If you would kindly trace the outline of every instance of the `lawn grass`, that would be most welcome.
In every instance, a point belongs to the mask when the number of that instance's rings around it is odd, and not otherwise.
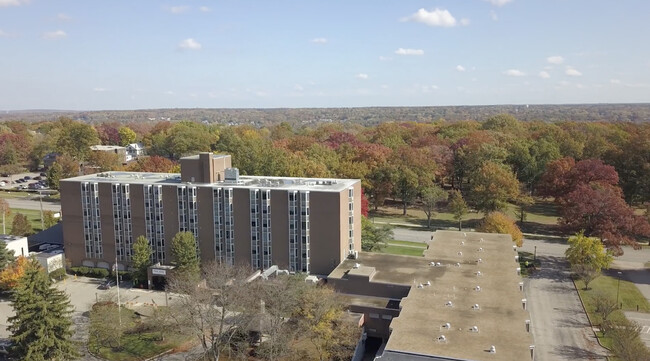
[[[390,245],[401,246],[405,246],[416,247],[426,249],[428,244],[420,242],[403,241],[395,240],[391,240],[387,242],[389,246]]]
[[[128,317],[132,323],[130,327],[121,338],[122,348],[118,350],[105,346],[99,344],[94,336],[94,332],[91,329],[88,348],[98,356],[104,359],[114,361],[135,361],[147,359],[160,354],[166,351],[178,348],[190,341],[190,336],[184,335],[172,330],[166,332],[164,341],[160,341],[160,333],[153,331],[144,331],[138,332],[137,326],[141,322],[132,310],[126,308],[122,308],[122,315],[123,319]]]
[[[400,246],[391,245],[389,244],[377,252],[382,253],[397,255],[419,256],[423,256],[423,252],[425,248],[420,248]]]
[[[12,222],[16,214],[19,213],[25,215],[30,222],[35,232],[35,233],[42,230],[41,225],[40,210],[36,210],[22,209],[12,208],[10,215],[5,217],[5,225],[7,233],[11,235],[11,228]],[[1,223],[1,217],[0,220]]]
[[[618,320],[625,318],[623,311],[637,311],[637,305],[639,312],[650,312],[650,304],[633,283],[624,280],[620,280],[620,291],[619,288],[619,278],[602,275],[591,282],[589,290],[584,290],[584,282],[576,279],[575,284],[590,320],[593,324],[597,326],[601,324],[603,320],[595,311],[594,297],[599,294],[603,295],[613,300],[616,299],[618,289],[619,305],[622,304],[622,308],[613,312],[607,319]],[[612,341],[609,337],[604,337],[601,331],[596,333],[601,344],[605,347],[610,348]]]

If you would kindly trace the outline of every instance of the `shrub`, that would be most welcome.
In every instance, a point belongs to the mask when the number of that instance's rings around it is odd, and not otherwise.
[[[104,278],[108,277],[109,273],[108,269],[100,268],[94,268],[83,266],[78,267],[71,267],[69,270],[72,274],[81,276],[85,276],[93,278]]]
[[[60,268],[56,270],[49,273],[51,279],[60,280],[66,277],[66,271],[64,268]]]
[[[478,232],[495,233],[510,234],[514,243],[519,247],[521,247],[523,243],[523,234],[513,220],[501,212],[491,212],[485,216],[477,228]]]

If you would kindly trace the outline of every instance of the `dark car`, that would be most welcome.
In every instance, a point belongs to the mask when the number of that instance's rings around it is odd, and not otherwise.
[[[23,179],[19,179],[14,182],[16,183],[22,183],[25,181]]]
[[[41,171],[40,176],[45,177],[47,176],[47,173],[43,172],[42,173]]]
[[[25,180],[29,180],[32,178],[29,176],[24,176],[23,179]]]
[[[98,288],[103,290],[107,290],[115,286],[115,281],[109,280],[108,280],[100,284]]]
[[[41,177],[40,176],[37,176],[33,177],[33,180],[41,180]]]

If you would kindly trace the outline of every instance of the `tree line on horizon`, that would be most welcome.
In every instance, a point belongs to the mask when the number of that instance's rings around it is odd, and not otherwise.
[[[404,212],[415,204],[425,207],[451,203],[447,195],[450,191],[472,208],[485,214],[506,209],[508,204],[516,204],[522,211],[532,203],[531,197],[547,197],[559,205],[560,223],[569,235],[584,229],[587,236],[599,236],[611,248],[618,249],[621,244],[635,245],[639,237],[650,237],[649,221],[639,212],[650,200],[650,123],[557,122],[523,122],[508,114],[500,114],[483,121],[386,122],[372,126],[336,123],[299,127],[284,123],[262,128],[247,125],[227,126],[187,121],[169,121],[89,124],[65,118],[54,121],[30,123],[16,121],[0,123],[0,170],[21,165],[35,168],[46,153],[55,152],[61,154],[50,171],[52,186],[58,179],[79,174],[79,164],[92,165],[91,172],[121,169],[130,171],[179,172],[178,161],[181,157],[207,151],[231,154],[234,166],[244,175],[338,178],[360,179],[371,208],[377,209],[388,199],[401,202]],[[122,166],[110,153],[89,151],[92,144],[121,145],[134,141],[143,142],[149,156]]]

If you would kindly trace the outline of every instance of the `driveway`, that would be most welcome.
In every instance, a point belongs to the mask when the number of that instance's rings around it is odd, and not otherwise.
[[[35,195],[30,198],[32,199],[24,198],[4,198],[12,209],[22,209],[39,210],[41,209],[41,205],[38,199],[38,195]],[[60,203],[56,202],[43,201],[42,204],[44,210],[49,210],[55,212],[60,212],[61,208]]]

